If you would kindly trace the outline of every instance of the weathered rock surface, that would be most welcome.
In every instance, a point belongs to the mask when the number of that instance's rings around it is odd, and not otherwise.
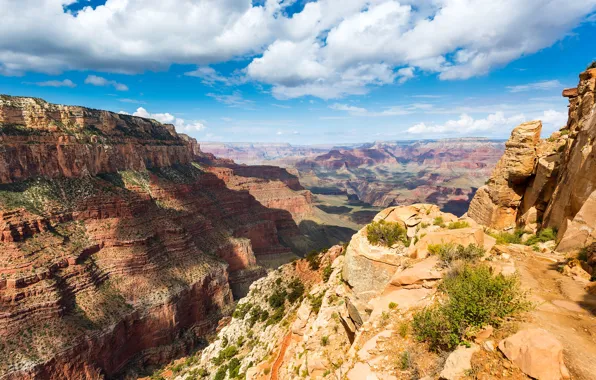
[[[467,371],[471,369],[471,363],[472,355],[480,350],[480,347],[476,345],[472,345],[471,347],[460,346],[448,356],[444,367],[440,374],[440,379],[451,380],[457,380],[465,376]]]
[[[513,130],[510,138],[506,144],[505,151],[493,172],[487,184],[479,189],[471,202],[468,215],[480,224],[497,229],[504,229],[516,226],[517,212],[529,177],[533,174],[537,156],[536,148],[539,142],[542,125],[540,120],[521,124]]]
[[[563,360],[563,346],[558,340],[545,330],[536,328],[521,331],[503,340],[499,344],[499,348],[505,355],[510,360],[520,367],[522,371],[533,378],[540,380],[548,380],[569,379],[569,373]]]
[[[232,294],[243,295],[251,282],[265,274],[259,260],[288,260],[294,255],[281,242],[301,237],[295,221],[310,212],[310,193],[303,190],[296,178],[283,169],[271,167],[248,168],[202,153],[196,140],[175,132],[175,128],[152,120],[78,107],[54,105],[35,98],[0,97],[0,302],[0,378],[93,378],[118,375],[133,360],[148,366],[186,352],[200,338],[213,331],[232,304]]]

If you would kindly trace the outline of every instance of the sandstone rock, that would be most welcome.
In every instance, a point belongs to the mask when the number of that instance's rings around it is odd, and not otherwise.
[[[505,355],[510,360],[514,363],[525,373],[530,376],[539,380],[552,380],[565,379],[569,378],[569,373],[564,363],[563,356],[563,347],[561,343],[546,330],[538,328],[534,328],[521,331],[503,340],[499,344],[499,348]]]
[[[538,121],[521,124],[513,130],[510,138],[506,144],[505,152],[492,174],[487,186],[481,187],[477,192],[470,205],[468,216],[480,224],[497,229],[503,229],[515,226],[517,217],[517,209],[519,208],[525,185],[529,177],[533,174],[535,163],[537,159],[536,147],[539,141],[542,124]]]
[[[366,226],[352,237],[345,256],[345,263],[343,269],[343,277],[349,284],[357,295],[366,301],[373,297],[382,291],[386,284],[397,269],[406,259],[404,255],[405,247],[396,249],[387,247],[371,245],[366,236]]]
[[[438,257],[434,256],[426,259],[415,264],[411,267],[404,270],[396,272],[390,280],[390,284],[397,287],[421,283],[422,281],[442,279],[442,274],[441,270],[437,268],[439,262]]]
[[[562,96],[565,97],[570,98],[579,96],[578,95],[578,89],[576,88],[568,88],[563,90]]]
[[[479,331],[475,334],[475,342],[477,343],[481,343],[489,338],[492,334],[494,330],[493,326],[488,325]]]
[[[471,369],[471,360],[474,353],[479,351],[480,347],[476,345],[472,345],[470,348],[461,346],[451,353],[447,359],[444,367],[440,374],[440,379],[455,380],[462,378],[465,374],[467,370]]]
[[[576,259],[571,259],[563,268],[563,274],[564,274],[577,280],[586,283],[590,282],[592,276],[589,272],[593,270],[587,263],[583,263]]]

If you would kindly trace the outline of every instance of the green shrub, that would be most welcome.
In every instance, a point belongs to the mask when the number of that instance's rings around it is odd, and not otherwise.
[[[248,303],[243,303],[245,304],[238,304],[235,309],[233,314],[233,318],[243,319],[250,310],[252,308],[252,304]]]
[[[393,310],[393,309],[397,308],[398,304],[394,302],[390,302],[388,305],[389,309]]]
[[[594,61],[593,61],[587,66],[587,70],[596,68],[596,60]]]
[[[410,352],[406,350],[405,352],[404,350],[400,356],[400,367],[402,370],[406,370],[410,368],[412,364],[411,361],[411,357]]]
[[[239,359],[235,358],[232,358],[228,364],[228,370],[229,378],[232,379],[238,377],[241,364]]]
[[[449,224],[447,228],[450,229],[459,229],[471,227],[467,221],[457,221],[449,223]]]
[[[466,331],[470,328],[480,328],[486,325],[499,326],[506,317],[512,316],[528,309],[530,305],[525,294],[520,289],[519,279],[514,276],[505,277],[501,275],[493,276],[491,268],[485,265],[476,266],[465,265],[446,277],[439,290],[447,296],[445,303],[427,307],[414,315],[413,326],[416,338],[421,341],[428,341],[432,349],[453,349],[463,341]]]
[[[289,302],[293,304],[295,302],[304,294],[305,288],[303,284],[300,280],[299,278],[296,278],[290,282],[288,286],[288,291],[287,298]]]
[[[433,225],[436,225],[441,227],[445,227],[444,219],[440,216],[439,216],[435,218],[433,222]]]
[[[331,264],[328,264],[323,270],[323,278],[324,282],[327,282],[329,279],[332,273],[332,269]]]
[[[556,240],[557,236],[557,232],[556,229],[550,228],[546,228],[544,229],[543,229],[536,235],[531,236],[524,244],[530,246],[532,246],[538,243],[542,243],[554,240]]]
[[[321,345],[323,346],[327,346],[327,345],[329,341],[329,337],[327,336],[323,336],[321,339]]]
[[[226,376],[227,370],[227,366],[222,366],[224,367],[219,367],[219,368],[215,375],[214,380],[224,380]]]
[[[523,230],[517,229],[513,232],[507,232],[489,233],[489,235],[495,238],[497,244],[522,244],[521,237],[524,233]]]
[[[400,241],[405,244],[408,242],[405,228],[398,223],[386,222],[383,220],[370,223],[366,228],[368,242],[374,245],[383,245],[389,247]]]
[[[266,323],[266,326],[273,325],[279,323],[283,318],[285,310],[283,306],[277,309],[276,309],[274,313],[270,316]]]
[[[229,359],[237,355],[238,351],[237,347],[234,345],[232,345],[225,348],[221,351],[220,352],[220,356],[221,356],[225,359]]]
[[[269,296],[268,301],[269,305],[273,308],[278,308],[283,306],[285,302],[285,300],[287,296],[287,291],[284,289],[277,289]]]
[[[586,247],[584,247],[578,252],[577,257],[577,259],[583,261],[587,261],[588,259],[588,251]]]
[[[474,244],[471,244],[466,247],[452,243],[447,243],[445,244],[428,245],[428,251],[432,254],[437,255],[444,263],[449,264],[455,261],[462,260],[472,262],[484,256],[485,250],[481,247]]]
[[[318,313],[319,312],[322,305],[322,302],[324,295],[323,291],[317,295],[313,296],[309,296],[309,298],[311,305],[312,310],[316,313]]]
[[[310,269],[313,270],[318,270],[320,267],[320,261],[321,259],[319,253],[316,251],[312,251],[306,255],[306,260],[308,261]]]

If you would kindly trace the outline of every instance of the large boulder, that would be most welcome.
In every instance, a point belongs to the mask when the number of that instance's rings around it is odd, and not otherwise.
[[[564,363],[563,356],[563,346],[557,339],[544,329],[538,328],[531,328],[519,332],[501,341],[498,346],[505,356],[519,367],[524,373],[533,378],[540,380],[556,380],[569,378],[569,373]]]
[[[495,168],[487,185],[478,190],[470,205],[468,215],[478,223],[497,229],[502,229],[514,227],[516,223],[517,213],[528,179],[532,176],[537,158],[536,147],[540,140],[542,125],[541,121],[534,121],[521,124],[515,128],[506,144],[505,152]]]

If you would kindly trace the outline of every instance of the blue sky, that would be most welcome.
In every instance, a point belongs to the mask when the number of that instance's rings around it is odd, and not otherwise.
[[[513,127],[524,120],[543,119],[545,135],[565,124],[567,101],[560,96],[563,88],[576,86],[579,74],[596,56],[596,0],[563,1],[559,0],[504,0],[499,2],[479,0],[433,0],[413,1],[375,0],[267,0],[259,1],[241,0],[119,0],[99,1],[47,0],[0,1],[4,21],[0,27],[0,94],[41,97],[53,103],[73,104],[144,116],[175,124],[178,130],[205,141],[289,142],[295,144],[348,143],[384,140],[474,136],[506,138]]]

